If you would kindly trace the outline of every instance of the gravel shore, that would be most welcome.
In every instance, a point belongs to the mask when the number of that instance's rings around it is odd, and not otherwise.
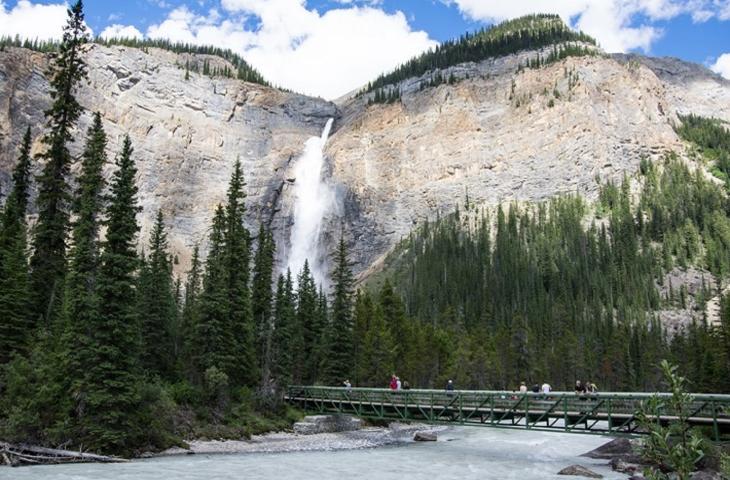
[[[285,452],[347,450],[378,447],[395,444],[411,442],[415,432],[421,431],[436,432],[442,431],[448,428],[419,424],[405,424],[393,423],[388,428],[376,427],[369,427],[354,431],[305,435],[285,432],[267,434],[253,437],[249,440],[227,440],[223,441],[209,440],[196,440],[188,442],[189,449],[173,448],[164,451],[154,456],[184,455],[189,454],[223,454],[246,453],[278,453]]]

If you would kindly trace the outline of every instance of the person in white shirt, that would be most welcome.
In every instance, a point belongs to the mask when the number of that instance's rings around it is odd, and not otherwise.
[[[551,391],[551,386],[546,382],[542,385],[541,389],[544,394],[550,393]]]
[[[401,390],[402,386],[401,380],[398,376],[396,379],[396,390]]]
[[[527,389],[526,383],[524,381],[520,383],[519,392],[522,393],[527,393],[528,390]]]

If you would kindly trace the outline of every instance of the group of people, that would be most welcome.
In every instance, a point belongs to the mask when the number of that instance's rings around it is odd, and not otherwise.
[[[545,382],[541,386],[537,383],[533,384],[529,390],[533,393],[539,393],[541,392],[545,394],[549,393],[553,390],[549,383]],[[520,393],[528,393],[528,388],[525,381],[520,383],[519,390]]]
[[[397,376],[394,373],[391,377],[389,385],[390,390],[409,390],[410,386],[407,381],[403,381]]]
[[[546,382],[541,385],[535,383],[528,389],[526,382],[522,381],[518,389],[519,393],[529,393],[527,392],[549,394],[552,390],[551,385]],[[588,381],[584,383],[577,379],[574,392],[578,395],[589,395],[598,393],[598,389],[595,383]],[[390,379],[389,388],[394,391],[405,390],[410,390],[410,386],[407,381],[403,381],[397,376],[393,374]],[[448,380],[445,389],[447,393],[456,391],[452,380]],[[345,389],[352,390],[352,384],[348,378],[342,384]]]
[[[584,384],[579,380],[576,380],[575,393],[578,395],[590,394],[594,394],[598,393],[598,389],[595,383],[588,381]]]

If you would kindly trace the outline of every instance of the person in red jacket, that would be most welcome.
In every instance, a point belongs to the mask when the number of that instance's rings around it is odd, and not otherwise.
[[[390,389],[392,390],[396,390],[397,388],[397,378],[395,374],[393,374],[390,381]]]

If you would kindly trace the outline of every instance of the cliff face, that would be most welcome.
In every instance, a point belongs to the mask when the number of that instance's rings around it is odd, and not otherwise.
[[[534,52],[454,67],[448,73],[461,80],[454,84],[422,89],[418,78],[401,83],[402,103],[367,106],[365,98],[352,98],[337,104],[226,78],[212,78],[191,72],[187,81],[182,66],[189,57],[151,48],[147,50],[90,45],[87,52],[89,82],[78,95],[87,112],[80,122],[78,138],[82,139],[93,111],[101,112],[110,140],[110,155],[117,151],[125,132],[132,138],[138,163],[144,239],[158,208],[165,212],[171,231],[171,244],[185,269],[192,244],[204,239],[215,205],[223,200],[233,163],[240,157],[246,175],[249,207],[248,219],[254,232],[259,219],[272,223],[282,256],[287,249],[295,181],[291,169],[308,136],[319,135],[328,118],[335,117],[334,131],[327,146],[328,177],[338,190],[341,208],[330,216],[324,242],[330,243],[344,220],[358,271],[366,270],[419,221],[440,212],[449,212],[468,195],[474,204],[540,200],[566,191],[595,196],[599,179],[617,178],[635,172],[642,157],[655,158],[670,150],[683,153],[684,147],[672,129],[677,113],[693,113],[730,120],[730,83],[698,66],[675,60],[627,56],[570,58],[541,69],[516,70]],[[11,48],[0,53],[0,184],[6,189],[17,146],[26,125],[30,123],[37,138],[41,133],[42,111],[51,103],[44,71],[48,61],[43,54]],[[80,152],[81,141],[72,150]]]
[[[288,216],[270,213],[290,209],[286,178],[289,164],[299,155],[306,138],[319,134],[328,118],[336,116],[336,107],[328,102],[232,79],[214,78],[191,72],[187,81],[182,66],[191,56],[150,48],[145,51],[132,48],[89,45],[86,52],[90,80],[79,90],[78,97],[86,111],[80,121],[72,154],[79,154],[93,112],[100,111],[109,140],[109,155],[112,160],[125,134],[129,134],[133,143],[139,174],[142,238],[146,239],[157,210],[162,208],[171,231],[170,242],[185,269],[193,244],[204,240],[216,205],[225,200],[227,184],[236,158],[241,160],[245,174],[249,206],[248,219],[255,233],[258,220],[271,221],[278,232],[288,230]],[[45,55],[11,47],[0,54],[0,183],[6,192],[21,135],[29,123],[33,129],[36,151],[42,148],[40,137],[44,121],[42,112],[50,106],[49,86],[44,74],[48,61]],[[206,57],[214,66],[225,61],[215,57]]]

